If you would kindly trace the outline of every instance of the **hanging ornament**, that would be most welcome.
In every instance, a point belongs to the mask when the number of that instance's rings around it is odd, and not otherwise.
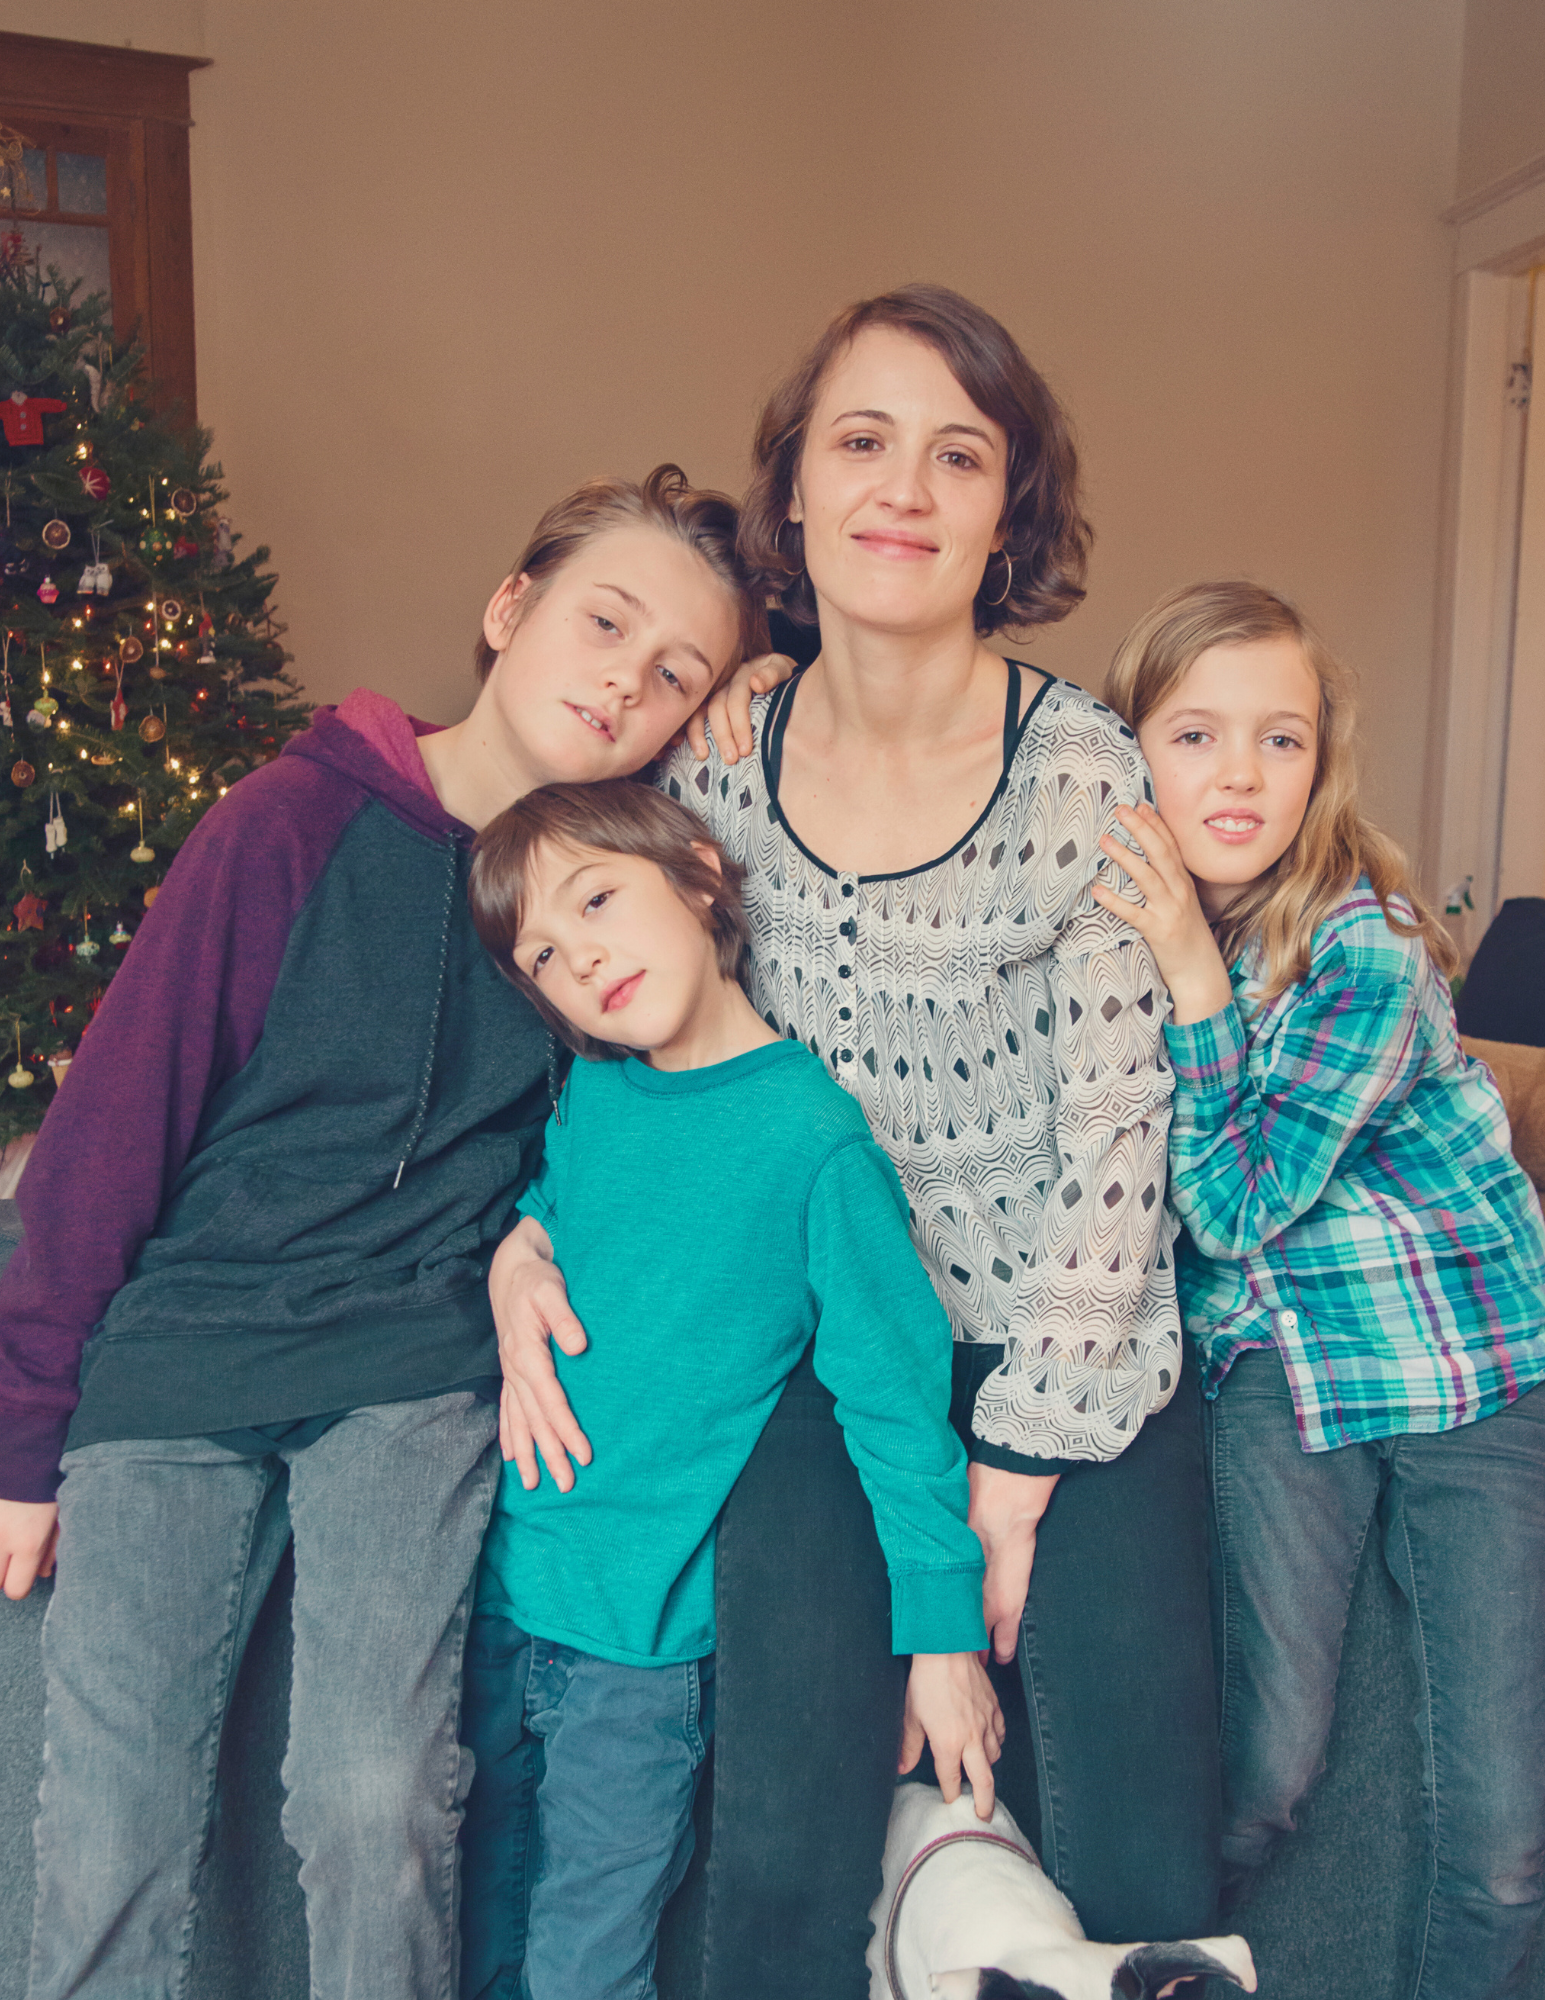
[[[26,713],[25,720],[28,726],[35,729],[43,729],[49,727],[49,717],[36,706],[32,706]]]
[[[110,566],[104,561],[98,560],[95,566],[95,583],[96,591],[99,596],[106,596],[110,594],[113,586],[112,572]]]
[[[0,425],[7,443],[13,446],[41,446],[45,442],[42,418],[44,414],[62,414],[68,406],[60,399],[28,397],[24,391],[16,390],[0,403]]]
[[[168,505],[177,516],[185,520],[190,518],[197,512],[198,502],[196,492],[185,487],[179,487],[171,492]]]
[[[56,1087],[61,1086],[71,1066],[72,1058],[70,1050],[66,1047],[60,1047],[48,1056],[47,1062]]]
[[[210,565],[217,570],[229,567],[233,561],[233,529],[228,517],[221,515],[216,517],[215,538],[215,551]]]
[[[159,892],[159,885],[153,885],[145,890],[143,897],[144,907],[148,910],[153,907]]]
[[[17,1065],[7,1078],[10,1086],[17,1089],[26,1089],[34,1082],[33,1073],[23,1066],[21,1027],[20,1021],[14,1017],[15,1021],[17,1046]]]
[[[50,575],[46,575],[43,581],[37,588],[36,594],[40,601],[51,606],[57,599],[59,592]]]
[[[125,665],[131,665],[143,658],[144,648],[138,637],[126,636],[120,639],[118,649],[121,662]]]
[[[183,535],[174,542],[173,553],[174,558],[181,560],[191,560],[197,557],[199,550],[197,542]]]
[[[158,526],[152,526],[140,537],[139,544],[140,551],[151,562],[162,562],[172,552],[172,538],[165,530]]]
[[[47,907],[48,899],[40,897],[29,891],[12,907],[18,932],[32,929],[43,930],[43,913]]]
[[[67,307],[60,305],[51,309],[48,319],[50,331],[56,335],[61,335],[69,330],[71,323],[71,314]]]
[[[152,862],[155,857],[154,852],[145,841],[143,823],[143,797],[141,793],[137,798],[139,822],[139,843],[130,853],[130,860],[140,864]],[[147,892],[146,905],[148,907],[154,892]]]
[[[160,605],[160,615],[169,624],[174,624],[180,621],[183,615],[183,606],[180,600],[170,597],[163,600]]]
[[[167,678],[167,669],[157,663],[153,663],[147,668],[148,676],[157,681],[161,681]]]
[[[89,596],[95,593],[96,587],[96,569],[94,563],[89,563],[83,566],[77,586],[77,594],[83,596]]]
[[[166,734],[167,723],[164,719],[149,713],[139,725],[139,734],[146,743],[153,743],[161,740]]]
[[[131,934],[124,925],[120,916],[109,938],[110,943],[120,948],[128,944],[131,940]]]
[[[103,468],[94,463],[88,463],[78,468],[78,476],[85,491],[93,500],[102,500],[111,491],[111,480]]]
[[[0,725],[14,730],[14,722],[9,698],[2,698],[0,702]]]
[[[77,958],[83,958],[89,961],[95,959],[101,949],[99,943],[91,938],[89,930],[89,912],[83,910],[84,937],[73,947]]]
[[[53,552],[59,553],[69,546],[72,536],[70,527],[63,519],[55,518],[47,522],[41,530],[40,538],[45,546]]]
[[[45,851],[51,856],[65,847],[67,843],[68,833],[57,793],[50,793],[49,816],[45,824]]]
[[[110,751],[104,750],[92,755],[89,760],[93,766],[110,766],[118,761],[117,756]]]
[[[12,765],[10,775],[12,783],[22,790],[34,783],[36,774],[33,766],[22,758]]]
[[[35,705],[37,710],[50,719],[57,712],[59,704],[51,695],[46,694],[39,698]]]

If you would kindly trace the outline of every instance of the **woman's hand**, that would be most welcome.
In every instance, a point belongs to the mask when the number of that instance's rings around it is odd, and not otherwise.
[[[980,1658],[974,1653],[914,1655],[907,1688],[904,1727],[899,1772],[906,1773],[917,1765],[925,1738],[932,1750],[935,1772],[943,1797],[952,1803],[960,1794],[962,1768],[972,1785],[975,1814],[984,1821],[992,1817],[995,1790],[990,1766],[1000,1757],[1005,1729],[1002,1712]]]
[[[1057,1483],[1058,1475],[1025,1474],[973,1462],[968,1469],[970,1493],[969,1523],[983,1547],[986,1564],[984,1583],[984,1616],[996,1661],[1005,1665],[1015,1656],[1033,1565],[1038,1528]]]
[[[592,1451],[557,1380],[548,1341],[555,1341],[567,1355],[579,1355],[588,1344],[585,1330],[568,1303],[565,1281],[555,1263],[548,1233],[533,1218],[525,1217],[500,1244],[490,1266],[489,1283],[504,1381],[500,1405],[500,1447],[506,1461],[513,1460],[525,1489],[534,1490],[539,1483],[538,1450],[560,1492],[570,1491],[576,1479],[570,1459],[583,1466],[591,1463]]]
[[[58,1503],[29,1503],[0,1500],[0,1589],[13,1601],[27,1597],[36,1578],[50,1576],[54,1572],[58,1542]]]
[[[1176,1026],[1198,1022],[1222,1011],[1233,999],[1229,976],[1175,838],[1152,807],[1144,802],[1134,809],[1121,806],[1115,810],[1119,822],[1143,850],[1138,854],[1108,833],[1099,845],[1144,896],[1145,906],[1136,906],[1107,885],[1096,881],[1090,893],[1101,905],[1137,930],[1149,944],[1172,998]]]
[[[712,726],[714,740],[722,760],[732,766],[752,750],[754,742],[750,710],[753,696],[773,690],[793,674],[796,663],[786,655],[771,653],[746,662],[696,711],[686,726],[687,739],[695,756],[702,762],[710,755],[704,722]]]

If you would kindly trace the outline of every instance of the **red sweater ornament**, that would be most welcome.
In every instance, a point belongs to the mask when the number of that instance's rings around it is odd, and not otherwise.
[[[27,397],[22,391],[14,391],[9,398],[0,402],[0,423],[7,443],[13,446],[39,446],[45,443],[42,418],[44,413],[63,413],[68,407],[65,402],[54,398]]]

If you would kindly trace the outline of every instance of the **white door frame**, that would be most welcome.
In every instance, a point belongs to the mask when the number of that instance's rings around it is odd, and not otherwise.
[[[1463,950],[1472,950],[1496,907],[1524,445],[1529,397],[1528,269],[1545,255],[1545,154],[1446,212],[1455,232],[1454,291],[1432,716],[1425,794],[1434,807],[1423,815],[1422,876],[1434,895],[1470,877],[1476,916],[1455,926]]]

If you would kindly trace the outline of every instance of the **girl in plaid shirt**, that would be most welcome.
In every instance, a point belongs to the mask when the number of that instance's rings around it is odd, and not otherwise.
[[[1226,1875],[1237,1899],[1323,1767],[1347,1608],[1366,1533],[1377,1522],[1386,1563],[1410,1607],[1420,1678],[1430,1872],[1409,1978],[1413,2000],[1477,2000],[1515,1990],[1545,1896],[1545,1399],[1545,1236],[1535,1190],[1511,1158],[1507,1119],[1490,1074],[1460,1049],[1447,982],[1454,948],[1412,888],[1401,852],[1358,813],[1348,678],[1293,607],[1253,583],[1199,584],[1166,597],[1129,635],[1113,662],[1106,699],[1135,730],[1152,771],[1157,808],[1116,809],[1131,846],[1107,836],[1104,848],[1144,901],[1100,885],[1092,893],[1148,939],[1174,999],[1166,1038],[1176,1077],[1170,1197],[1185,1229],[1176,1251],[1181,1310],[1202,1357],[1218,1557],[1214,1586],[1223,1716]]]

